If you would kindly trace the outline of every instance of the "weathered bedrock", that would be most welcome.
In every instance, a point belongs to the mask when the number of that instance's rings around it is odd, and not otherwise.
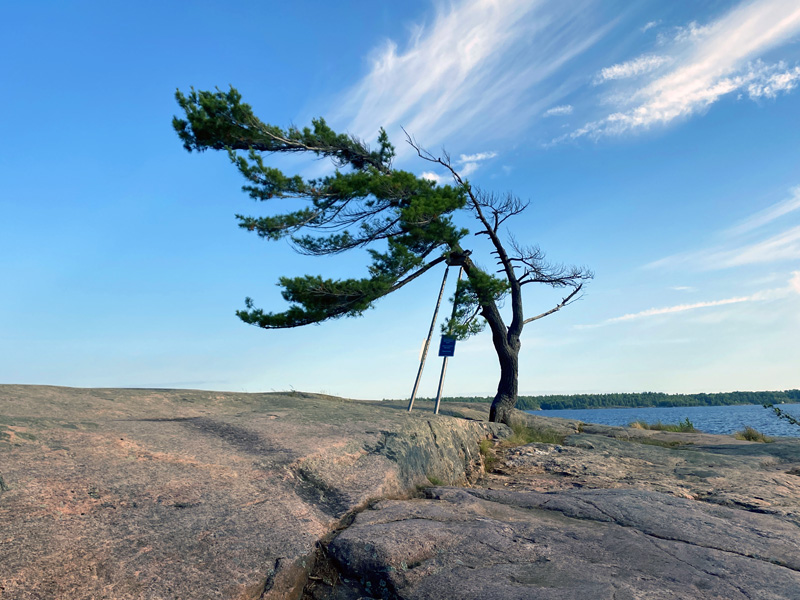
[[[432,480],[458,486],[481,474],[478,441],[504,429],[499,426],[418,411],[408,415],[399,404],[361,402],[308,394],[244,394],[175,390],[89,389],[5,385],[0,388],[0,597],[4,600],[153,599],[243,599],[299,597],[306,582],[317,544],[350,512],[379,497],[401,497]]]
[[[800,597],[800,547],[797,526],[773,517],[674,497],[655,492],[632,490],[578,490],[549,493],[478,489],[431,488],[425,499],[384,501],[359,514],[354,523],[331,543],[329,551],[348,576],[377,597],[415,599],[457,598],[465,600],[496,599],[627,599],[642,598],[687,599],[709,598],[735,600],[754,598],[786,599]]]
[[[702,434],[677,434],[592,425],[520,414],[533,427],[561,434],[564,442],[499,448],[493,471],[485,475],[478,442],[508,436],[508,427],[486,423],[486,406],[445,405],[447,415],[434,416],[425,402],[409,415],[403,403],[351,401],[313,394],[241,394],[175,390],[86,390],[37,386],[0,386],[0,599],[211,599],[304,598],[318,600],[457,598],[468,599],[800,599],[800,439],[761,444]]]
[[[739,441],[730,436],[680,434],[593,425],[528,416],[531,426],[555,430],[565,436],[562,444],[534,443],[501,451],[493,471],[472,488],[429,488],[423,498],[383,501],[358,514],[353,524],[331,542],[327,552],[340,574],[338,586],[313,585],[311,597],[350,600],[362,597],[415,599],[456,598],[463,600],[512,599],[710,599],[727,600],[800,598],[800,440],[784,438],[768,444]]]

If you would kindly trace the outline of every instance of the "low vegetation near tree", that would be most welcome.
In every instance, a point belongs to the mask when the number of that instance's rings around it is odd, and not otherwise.
[[[498,459],[493,443],[487,439],[480,441],[479,448],[480,453],[483,458],[484,466],[486,471],[491,471]]]
[[[684,421],[681,421],[676,424],[666,424],[659,421],[653,423],[649,423],[642,421],[636,421],[629,424],[629,427],[638,429],[664,431],[671,432],[684,432],[693,433],[698,431],[687,417]]]
[[[290,305],[284,312],[266,312],[249,299],[237,314],[244,322],[268,329],[299,327],[336,318],[359,316],[379,299],[403,287],[440,264],[462,267],[466,276],[456,288],[454,317],[445,325],[445,333],[462,340],[488,325],[500,366],[500,378],[489,419],[509,424],[518,393],[518,360],[523,326],[556,312],[578,298],[586,281],[594,276],[590,270],[548,262],[539,246],[520,244],[504,230],[506,222],[526,210],[528,204],[511,195],[499,196],[477,189],[454,168],[448,155],[433,156],[408,135],[407,140],[422,161],[436,165],[452,176],[449,186],[392,167],[395,150],[383,128],[379,131],[376,150],[352,135],[335,133],[323,119],[312,120],[312,127],[283,129],[259,120],[233,87],[228,91],[192,91],[185,95],[178,90],[175,96],[186,118],[173,118],[173,125],[187,151],[224,151],[247,182],[242,188],[253,200],[290,203],[260,217],[237,215],[240,227],[268,240],[287,239],[299,253],[317,257],[365,249],[370,260],[366,277],[334,280],[317,276],[281,277],[282,295]],[[331,159],[336,167],[334,174],[313,178],[285,174],[264,160],[274,154],[296,154]],[[523,288],[532,283],[568,290],[565,296],[549,310],[527,317],[523,305]],[[457,213],[468,213],[476,224],[472,232],[489,240],[491,266],[480,265],[467,241],[470,230],[456,224]],[[501,306],[508,297],[510,319],[501,315]]]
[[[563,444],[566,436],[562,433],[544,426],[533,426],[521,419],[513,419],[510,426],[512,430],[512,435],[503,441],[504,445],[515,446],[532,443]]]
[[[737,432],[733,435],[737,439],[755,442],[770,443],[776,441],[772,438],[767,436],[751,426],[747,426],[742,430]]]

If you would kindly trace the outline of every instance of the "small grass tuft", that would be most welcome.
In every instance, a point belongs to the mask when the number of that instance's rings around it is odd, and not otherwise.
[[[672,440],[668,441],[641,437],[643,438],[633,438],[625,440],[626,441],[647,445],[658,446],[668,448],[673,448],[685,445],[692,445],[692,442],[685,442],[678,440]]]
[[[652,430],[685,433],[694,433],[698,431],[687,417],[684,421],[681,421],[676,424],[666,424],[659,421],[653,423],[649,423],[642,421],[636,421],[629,424],[629,428],[648,430]]]
[[[516,420],[511,423],[512,435],[508,438],[506,438],[505,443],[511,446],[517,446],[532,443],[563,444],[566,436],[554,430],[540,427],[532,427],[522,420]]]
[[[436,486],[441,486],[445,485],[445,482],[439,478],[432,475],[427,475],[427,478],[431,484],[431,485]]]
[[[498,459],[492,441],[485,439],[480,441],[479,448],[480,453],[483,458],[484,466],[486,471],[491,471],[491,470]]]
[[[767,436],[751,426],[747,426],[742,430],[737,432],[733,435],[737,439],[755,442],[768,443],[774,442],[775,440]]]

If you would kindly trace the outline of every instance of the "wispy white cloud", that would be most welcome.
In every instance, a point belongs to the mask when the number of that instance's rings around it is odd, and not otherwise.
[[[663,125],[706,109],[723,96],[738,91],[746,91],[751,98],[772,97],[795,88],[800,80],[800,67],[788,67],[785,63],[765,64],[759,59],[772,50],[792,40],[800,31],[800,4],[795,0],[758,0],[741,4],[711,24],[703,26],[693,23],[674,32],[662,54],[673,59],[670,70],[640,87],[616,95],[617,111],[590,122],[572,132],[556,138],[553,143],[586,136],[594,138],[645,129],[655,125]],[[646,62],[640,67],[634,61],[610,68],[609,75],[633,73],[646,68]]]
[[[574,109],[572,105],[567,104],[553,107],[544,112],[543,115],[545,117],[560,116],[564,116],[572,114]]]
[[[415,27],[413,34],[404,46],[393,40],[386,41],[373,55],[368,71],[362,79],[335,101],[336,107],[328,116],[331,122],[361,138],[373,140],[379,127],[385,127],[393,139],[401,126],[417,137],[425,147],[434,147],[457,135],[461,141],[518,134],[520,128],[555,104],[581,83],[553,77],[570,61],[591,47],[609,31],[613,23],[598,24],[593,0],[567,4],[545,0],[532,2],[528,0],[462,0],[436,4],[436,15],[428,23]],[[408,155],[409,150],[402,145],[398,149],[398,160]]]
[[[787,230],[769,236],[759,241],[747,244],[735,243],[672,255],[647,264],[644,268],[687,268],[700,271],[723,269],[755,264],[765,264],[793,260],[800,260],[800,226],[795,226]]]
[[[493,158],[497,156],[497,152],[482,152],[470,155],[460,154],[460,161],[465,163],[470,162],[476,162],[485,160]]]
[[[644,268],[677,268],[697,270],[716,270],[754,264],[765,264],[800,259],[800,225],[784,226],[783,230],[775,231],[776,227],[765,227],[781,218],[791,214],[800,209],[800,186],[791,189],[788,198],[752,215],[734,226],[720,233],[726,239],[724,242],[704,248],[672,255],[647,264]]]
[[[672,286],[669,288],[675,291],[695,291],[695,288],[694,288],[690,286]]]
[[[479,167],[479,164],[476,162],[468,162],[463,165],[459,170],[461,176],[465,177],[470,175],[476,171]]]
[[[728,305],[738,303],[752,301],[753,297],[747,296],[719,300],[676,305],[667,307],[653,308],[608,319],[596,325],[605,325],[638,319],[681,312],[703,308]]]
[[[800,271],[794,271],[793,276],[789,283],[791,287],[796,293],[800,294]]]
[[[432,181],[440,185],[446,182],[450,178],[444,175],[440,174],[431,171],[427,171],[420,174],[419,177]]]
[[[759,61],[751,69],[750,75],[752,82],[747,85],[747,93],[751,99],[762,98],[774,98],[781,92],[788,92],[797,87],[800,82],[800,66],[788,69],[785,62],[780,62],[774,65],[765,65]]]
[[[595,324],[576,325],[576,329],[587,329],[648,318],[709,308],[718,307],[749,302],[760,302],[780,299],[800,293],[800,271],[794,271],[787,285],[783,287],[762,290],[753,294],[716,300],[674,305],[665,307],[652,308],[607,319]]]
[[[607,67],[601,70],[594,82],[598,84],[610,81],[635,77],[642,74],[651,72],[672,61],[671,57],[655,55],[645,55],[632,60]]]
[[[766,239],[737,249],[727,250],[713,253],[706,259],[721,268],[780,261],[800,259],[800,226],[796,226],[788,230],[772,236]]]
[[[800,209],[800,185],[790,190],[790,197],[754,214],[728,230],[725,233],[729,235],[740,235],[760,227],[796,210]]]
[[[659,25],[661,21],[650,21],[644,25],[640,30],[643,33]]]
[[[699,25],[695,20],[686,25],[677,27],[673,29],[667,34],[663,34],[660,38],[659,42],[664,43],[668,41],[680,42],[693,42],[698,41],[712,32],[712,26],[708,25],[704,26]]]
[[[472,154],[461,154],[454,166],[461,177],[466,177],[477,171],[483,161],[497,157],[498,153],[491,151]],[[451,180],[451,174],[439,174],[430,171],[420,174],[421,177],[434,181],[438,184],[442,184]]]

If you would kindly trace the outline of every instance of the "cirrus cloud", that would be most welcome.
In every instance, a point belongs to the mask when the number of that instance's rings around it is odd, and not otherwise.
[[[661,56],[645,56],[601,70],[596,82],[623,80],[654,71],[670,62],[668,71],[636,88],[621,90],[614,96],[617,110],[554,139],[551,144],[583,137],[597,138],[604,135],[616,135],[666,124],[705,110],[724,96],[738,91],[747,93],[750,98],[771,98],[794,89],[800,82],[800,67],[791,67],[781,61],[769,65],[761,59],[776,48],[789,42],[800,33],[800,5],[794,0],[760,0],[739,5],[706,27],[693,23],[674,34]]]

